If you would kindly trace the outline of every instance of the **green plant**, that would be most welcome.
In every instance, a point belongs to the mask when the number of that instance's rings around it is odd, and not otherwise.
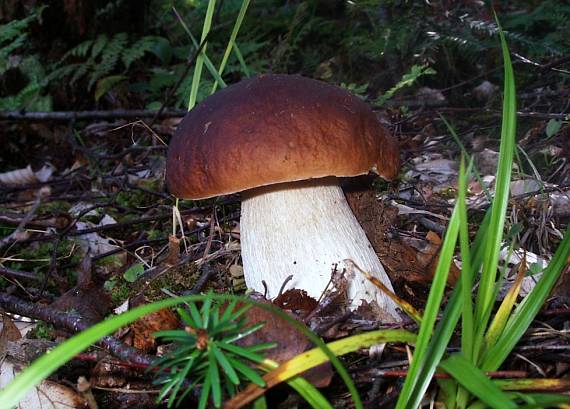
[[[195,303],[190,302],[187,309],[178,308],[178,312],[185,326],[183,330],[160,331],[155,335],[168,342],[174,342],[175,347],[171,352],[157,360],[154,366],[159,367],[155,383],[163,385],[158,396],[159,401],[168,396],[168,407],[180,404],[187,395],[198,385],[202,385],[198,408],[204,409],[211,398],[215,407],[220,407],[224,391],[229,396],[234,396],[240,384],[252,382],[260,386],[265,386],[263,379],[248,363],[261,364],[265,358],[259,352],[276,345],[268,343],[244,347],[234,344],[239,340],[253,333],[262,327],[263,323],[248,326],[245,314],[252,305],[239,306],[235,300],[226,305],[214,302],[208,297],[199,310]]]
[[[156,36],[145,36],[135,40],[130,40],[127,32],[122,32],[110,37],[105,34],[101,34],[95,39],[82,42],[67,52],[49,75],[49,80],[54,80],[58,78],[68,78],[71,85],[82,79],[87,79],[87,89],[92,91],[95,84],[94,96],[97,101],[118,84],[128,78],[126,74],[134,63],[140,60],[148,53],[153,54],[163,62],[168,62],[171,52],[169,42],[164,37]]]
[[[14,110],[23,108],[35,110],[51,110],[51,97],[41,95],[47,85],[45,70],[36,54],[24,56],[20,54],[25,47],[29,37],[28,32],[30,25],[39,19],[46,5],[38,8],[25,18],[13,21],[0,26],[0,81],[13,82],[5,79],[11,70],[19,72],[26,82],[20,86],[18,90],[1,92],[6,96],[0,97],[0,110]]]
[[[105,320],[74,336],[35,361],[21,373],[8,385],[0,391],[0,409],[8,409],[16,405],[29,390],[38,384],[61,366],[102,337],[111,333],[143,316],[164,308],[169,308],[183,303],[215,301],[222,303],[236,301],[254,305],[276,315],[307,336],[326,356],[331,362],[346,385],[357,409],[362,409],[362,404],[357,390],[350,376],[340,361],[327,345],[304,325],[276,307],[266,303],[259,303],[245,297],[210,294],[206,296],[201,295],[172,298],[141,306],[117,316]],[[286,381],[298,392],[315,408],[328,408],[332,407],[311,384],[298,377],[294,377]],[[414,335],[401,330],[402,334],[390,337],[385,341],[395,341],[410,342]],[[377,343],[385,339],[383,335],[384,331],[376,331],[383,333],[375,337],[368,337],[364,340],[370,342],[371,338]],[[271,361],[266,364],[271,368],[277,365]],[[343,343],[345,352],[349,352],[354,349],[347,348]],[[353,344],[352,347],[357,347],[361,344]]]
[[[436,74],[436,71],[426,65],[413,65],[408,73],[404,74],[399,82],[387,91],[376,100],[375,103],[380,106],[382,105],[389,99],[399,90],[402,88],[411,86],[416,82],[419,77],[426,75],[432,75]]]
[[[396,407],[400,409],[417,407],[438,367],[451,374],[452,380],[438,380],[441,388],[440,398],[448,408],[484,407],[503,408],[517,407],[519,403],[534,401],[540,408],[552,399],[568,402],[569,398],[504,392],[508,385],[487,378],[483,371],[497,370],[507,357],[529,326],[543,304],[563,269],[567,267],[567,259],[570,252],[570,228],[568,229],[553,258],[535,287],[518,306],[514,307],[520,286],[520,282],[512,288],[491,320],[492,311],[499,287],[503,281],[503,276],[498,273],[498,259],[503,237],[515,143],[516,110],[514,76],[509,53],[503,33],[499,32],[503,51],[505,78],[501,143],[494,198],[491,207],[481,225],[474,242],[470,243],[468,235],[468,223],[465,199],[468,173],[462,161],[459,180],[459,195],[443,243],[439,261],[428,299],[412,362]],[[435,326],[455,246],[459,237],[462,262],[461,279],[443,312],[439,324]],[[461,351],[442,360],[451,337],[461,317]],[[473,285],[479,273],[478,294],[474,304],[471,296]]]

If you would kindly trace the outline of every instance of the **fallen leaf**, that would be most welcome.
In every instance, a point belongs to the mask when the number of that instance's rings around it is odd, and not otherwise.
[[[245,314],[248,324],[251,325],[261,322],[266,323],[262,328],[250,335],[240,340],[237,344],[244,346],[249,346],[269,342],[275,342],[277,346],[265,352],[265,357],[280,363],[285,362],[312,347],[310,340],[301,332],[295,328],[288,322],[266,310],[253,305]],[[323,387],[327,386],[332,378],[332,371],[329,364],[319,366],[308,371],[302,375],[310,382],[319,387]],[[289,313],[292,318],[298,320],[298,317],[293,314]],[[270,303],[268,301],[260,299],[256,301],[266,303]],[[239,302],[237,308],[239,308]]]
[[[132,342],[134,347],[143,351],[148,352],[154,349],[156,345],[156,339],[153,334],[158,331],[175,329],[178,328],[180,323],[177,315],[169,309],[163,309],[146,315],[132,323],[130,326],[133,341]]]

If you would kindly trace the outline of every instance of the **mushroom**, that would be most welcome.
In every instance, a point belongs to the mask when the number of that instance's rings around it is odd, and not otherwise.
[[[242,191],[240,234],[244,274],[247,287],[275,298],[289,275],[288,287],[306,290],[309,295],[318,299],[330,282],[333,269],[348,268],[347,259],[378,278],[392,291],[391,283],[373,248],[347,203],[337,178],[366,174],[371,170],[387,179],[395,178],[399,169],[399,150],[368,105],[344,89],[311,79],[288,75],[263,75],[228,87],[209,97],[187,114],[179,126],[170,144],[167,159],[167,182],[170,192],[180,198],[203,199]],[[350,280],[347,293],[353,309],[363,300],[376,303],[385,320],[400,320],[396,304],[358,272]]]

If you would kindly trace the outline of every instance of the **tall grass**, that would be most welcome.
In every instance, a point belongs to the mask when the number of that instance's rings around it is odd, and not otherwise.
[[[436,370],[440,368],[450,374],[453,380],[439,380],[441,388],[440,396],[448,408],[484,407],[503,408],[518,407],[518,400],[524,400],[524,395],[513,395],[502,391],[500,385],[485,376],[484,371],[498,369],[532,322],[567,263],[570,252],[570,234],[568,229],[552,260],[537,285],[513,311],[520,284],[520,279],[504,299],[491,321],[492,314],[502,279],[498,275],[499,253],[504,240],[504,229],[515,146],[516,119],[515,81],[508,48],[502,31],[499,32],[504,62],[504,93],[500,151],[494,196],[491,206],[480,227],[475,240],[471,243],[468,236],[468,222],[465,202],[468,176],[463,160],[460,167],[458,199],[445,236],[439,260],[409,371],[397,403],[396,409],[411,409],[419,406]],[[458,236],[462,263],[461,278],[442,314],[439,324],[434,328],[435,323]],[[461,317],[461,351],[442,360],[449,342]],[[472,289],[478,278],[478,290],[474,305],[472,299]],[[551,399],[548,395],[532,396],[539,407],[542,399]],[[570,401],[570,398],[556,397],[562,400]]]

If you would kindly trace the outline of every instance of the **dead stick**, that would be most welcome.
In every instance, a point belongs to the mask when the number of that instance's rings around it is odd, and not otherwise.
[[[95,324],[75,313],[63,312],[52,307],[44,305],[31,303],[14,296],[4,293],[0,293],[0,305],[5,311],[50,323],[59,328],[74,332],[78,332],[83,331]],[[144,365],[150,365],[154,359],[152,356],[147,355],[136,349],[111,336],[104,336],[96,343],[114,356],[123,360],[137,364]]]
[[[27,121],[56,121],[83,120],[99,120],[123,118],[152,118],[156,116],[161,118],[174,117],[183,117],[188,111],[179,109],[166,109],[161,111],[153,110],[134,110],[116,109],[118,110],[96,111],[66,111],[44,112],[28,112],[16,111],[0,112],[0,120]]]
[[[0,240],[0,249],[11,243],[13,241],[18,241],[18,237],[25,227],[33,218],[39,207],[41,203],[42,195],[45,195],[46,190],[40,189],[35,200],[33,205],[30,211],[26,215],[20,222],[15,230],[9,235]]]

